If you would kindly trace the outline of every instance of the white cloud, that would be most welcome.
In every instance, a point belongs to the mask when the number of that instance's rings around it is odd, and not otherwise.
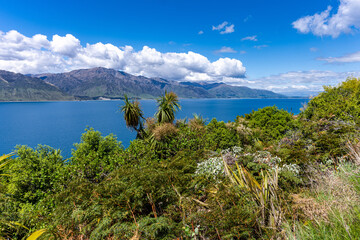
[[[228,23],[229,22],[225,21],[224,22],[220,24],[217,26],[212,26],[212,30],[218,30],[219,31],[225,28],[226,25],[228,25]]]
[[[322,71],[313,70],[309,71],[295,71],[273,75],[266,77],[256,79],[252,80],[255,82],[251,86],[255,88],[260,88],[269,90],[289,95],[303,95],[303,96],[315,94],[322,91],[324,85],[329,86],[329,85],[334,86],[345,80],[348,76],[360,77],[360,72],[344,72]]]
[[[239,78],[244,77],[245,69],[240,61],[235,59],[225,58],[221,58],[216,61],[212,63],[211,62],[213,74],[219,76],[224,76],[228,77]]]
[[[131,46],[118,47],[108,43],[100,43],[81,45],[80,41],[72,35],[60,36],[54,35],[50,41],[45,35],[38,34],[32,37],[27,37],[16,31],[10,31],[6,33],[0,31],[0,69],[22,73],[63,72],[81,68],[104,67],[122,70],[135,75],[143,75],[149,77],[159,77],[168,79],[181,81],[189,79],[196,80],[222,81],[225,77],[244,78],[246,70],[241,61],[236,59],[224,58],[220,58],[216,61],[212,62],[204,56],[195,52],[179,53],[172,52],[162,53],[153,48],[145,46],[139,51],[135,51]]]
[[[318,58],[317,60],[329,62],[327,63],[347,63],[356,62],[360,62],[360,51],[357,52],[349,54],[340,57],[336,57]]]
[[[316,52],[320,49],[314,47],[310,47],[312,48],[308,49],[312,52]]]
[[[332,7],[328,5],[327,9],[320,13],[317,13],[311,16],[306,16],[299,19],[292,23],[293,27],[300,32],[305,34],[310,32],[317,36],[331,36],[334,38],[338,37],[342,33],[350,33],[354,29],[360,29],[360,0],[340,0],[340,4],[338,9],[336,13],[331,14]]]
[[[224,30],[220,32],[220,34],[224,34],[233,33],[235,31],[234,28],[234,24],[228,26],[226,26]]]
[[[237,51],[230,47],[223,46],[221,49],[214,51],[217,53],[236,53]]]
[[[241,39],[241,41],[247,41],[245,40],[254,41],[258,41],[257,36],[258,35],[253,35],[255,36],[248,36]]]
[[[204,34],[204,31],[201,30],[197,33],[200,35]]]
[[[231,25],[226,21],[224,21],[224,22],[220,24],[217,26],[212,26],[212,30],[220,31],[220,34],[226,34],[233,33],[235,31],[234,28],[235,27],[234,24],[231,24]]]
[[[68,34],[64,37],[62,37],[58,35],[54,35],[51,42],[50,43],[50,50],[51,50],[56,53],[59,53],[66,56],[70,57],[74,57],[81,48],[80,43],[80,41],[70,34]]]

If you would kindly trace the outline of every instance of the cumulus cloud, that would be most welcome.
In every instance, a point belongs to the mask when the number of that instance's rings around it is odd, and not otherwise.
[[[234,26],[235,28],[234,24],[230,24],[226,21],[224,21],[224,22],[216,26],[212,26],[212,30],[215,30],[220,32],[220,34],[226,34],[233,33],[235,31]]]
[[[54,35],[51,42],[50,43],[50,50],[51,50],[56,53],[59,53],[65,56],[72,57],[73,57],[77,55],[79,49],[81,49],[80,42],[80,41],[70,34],[68,34],[64,37],[62,37],[58,35]]]
[[[200,35],[204,34],[204,31],[201,30],[197,33]]]
[[[360,51],[357,52],[349,54],[340,57],[336,57],[318,58],[317,60],[329,62],[327,63],[347,63],[356,62],[360,62]]]
[[[216,61],[211,63],[212,69],[214,75],[229,77],[238,78],[244,77],[244,72],[245,68],[243,66],[241,62],[236,59],[224,58],[220,58],[220,59]]]
[[[217,53],[236,53],[237,51],[230,47],[223,46],[221,49],[214,51]]]
[[[255,36],[248,36],[241,39],[241,41],[247,41],[245,40],[254,41],[258,41],[257,36],[258,35],[253,35]]]
[[[338,37],[342,33],[350,33],[354,29],[360,29],[360,0],[340,0],[340,4],[336,13],[331,14],[332,7],[328,5],[327,9],[320,13],[317,13],[313,15],[303,17],[297,20],[292,23],[293,27],[302,33],[306,34],[310,32],[317,36],[331,36],[334,38]]]
[[[130,46],[119,47],[109,43],[105,44],[100,42],[99,43],[82,45],[76,37],[70,34],[64,36],[54,35],[50,41],[47,36],[39,34],[29,37],[25,36],[18,32],[13,30],[6,33],[0,31],[0,69],[22,73],[63,72],[81,68],[104,67],[120,70],[136,75],[141,75],[149,77],[159,77],[174,80],[184,81],[185,80],[198,80],[221,81],[225,78],[244,78],[246,70],[241,61],[236,59],[222,58],[212,62],[203,55],[190,51],[186,53],[180,53],[170,52],[162,53],[153,48],[145,46],[140,50],[136,51]]]
[[[356,77],[360,77],[360,72],[343,72],[323,71],[313,70],[311,71],[293,71],[285,73],[278,74],[256,79],[253,80],[253,84],[251,86],[255,88],[261,88],[288,95],[294,95],[305,96],[314,95],[322,91],[324,85],[329,86],[335,86],[346,79],[351,76]]]

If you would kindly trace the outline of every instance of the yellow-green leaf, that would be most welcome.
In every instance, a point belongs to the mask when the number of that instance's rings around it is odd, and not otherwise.
[[[27,239],[28,240],[35,240],[37,239],[45,233],[47,232],[47,229],[43,229],[36,231],[30,235]]]

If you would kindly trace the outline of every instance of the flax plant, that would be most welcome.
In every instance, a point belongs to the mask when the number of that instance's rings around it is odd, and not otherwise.
[[[6,160],[15,154],[11,153],[10,154],[6,154],[2,156],[0,156],[0,170],[4,168],[9,162],[9,160]],[[0,174],[0,176],[6,175],[4,174]]]
[[[264,173],[262,170],[260,174],[262,178],[260,182],[257,181],[250,172],[247,171],[243,166],[239,166],[237,162],[235,162],[236,170],[232,170],[223,157],[223,161],[225,173],[229,178],[232,184],[246,190],[246,191],[250,193],[253,199],[259,208],[258,215],[259,213],[259,218],[258,223],[260,228],[264,229],[268,229],[274,231],[278,230],[280,226],[282,221],[283,215],[280,205],[280,199],[278,193],[278,168],[276,167],[272,173],[268,172]]]

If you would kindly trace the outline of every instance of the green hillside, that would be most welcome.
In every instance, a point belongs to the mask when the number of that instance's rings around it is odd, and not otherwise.
[[[64,93],[56,87],[50,84],[45,82],[41,79],[5,71],[0,70],[0,101],[34,101],[67,100],[74,100],[74,98]]]

